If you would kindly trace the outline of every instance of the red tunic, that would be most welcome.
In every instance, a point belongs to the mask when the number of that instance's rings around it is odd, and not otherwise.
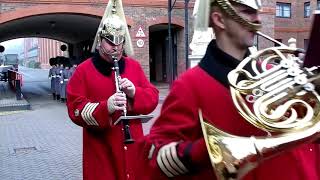
[[[142,156],[148,165],[149,170],[144,170],[150,174],[144,179],[165,179],[171,175],[177,179],[214,179],[214,172],[209,160],[200,125],[198,115],[198,109],[201,108],[207,121],[223,131],[236,135],[243,136],[265,136],[266,134],[245,121],[239,114],[233,104],[229,90],[200,67],[197,66],[181,76],[174,84],[169,95],[163,104],[161,114],[152,128],[145,144],[146,150]],[[315,144],[305,144],[290,151],[282,154],[270,160],[264,162],[254,170],[249,173],[244,179],[249,180],[257,179],[262,180],[315,180],[320,179],[320,167],[319,163],[320,157],[319,145]],[[178,142],[176,149],[167,149],[166,158],[170,167],[162,160],[162,170],[159,164],[159,149],[171,146],[171,142]],[[168,171],[166,175],[164,171]]]
[[[108,76],[101,74],[95,67],[91,58],[78,66],[67,87],[67,105],[69,115],[72,121],[78,125],[83,127],[83,179],[101,180],[104,179],[113,180],[132,179],[136,176],[132,169],[136,164],[136,158],[135,153],[138,147],[136,143],[127,145],[123,144],[124,136],[121,123],[115,126],[111,125],[121,113],[117,112],[110,116],[108,113],[107,104],[108,98],[115,93],[114,73]],[[158,90],[147,80],[139,63],[131,58],[127,57],[123,59],[125,62],[125,67],[121,77],[126,78],[132,81],[136,88],[136,92],[132,102],[132,110],[128,111],[128,115],[135,115],[151,113],[157,105],[158,101]],[[130,125],[131,134],[135,140],[143,136],[142,126],[140,120],[131,120]]]

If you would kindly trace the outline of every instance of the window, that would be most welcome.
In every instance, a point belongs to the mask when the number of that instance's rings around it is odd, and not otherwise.
[[[291,17],[291,4],[289,3],[278,3],[280,2],[276,3],[276,17],[289,18]]]
[[[317,0],[317,10],[320,10],[320,0]]]
[[[304,5],[304,16],[305,18],[310,17],[310,2],[305,2]]]

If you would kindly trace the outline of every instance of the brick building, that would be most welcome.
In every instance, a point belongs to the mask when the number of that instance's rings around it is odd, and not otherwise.
[[[42,38],[25,38],[24,41],[24,48],[23,57],[22,57],[26,66],[34,67],[38,67],[39,66],[34,64],[40,63],[39,64],[40,68],[44,68],[46,69],[50,68],[49,61],[50,58],[58,56],[63,56],[64,52],[60,50],[60,46],[65,43],[63,43],[63,42],[50,39]]]
[[[310,29],[312,24],[312,14],[314,10],[320,9],[320,0],[277,0],[275,2],[276,8],[274,33],[275,32],[274,38],[278,40],[284,42],[282,43],[287,43],[290,38],[294,38],[297,39],[297,47],[306,49],[308,44],[309,38]]]
[[[0,42],[6,40],[18,37],[40,37],[54,39],[69,44],[70,55],[82,60],[89,56],[89,51],[105,7],[108,0],[36,0],[5,0],[0,2]],[[173,51],[173,68],[168,64],[168,0],[137,0],[133,1],[129,0],[122,0],[127,21],[129,26],[135,53],[134,58],[138,59],[150,80],[160,82],[168,82],[170,74],[173,70],[175,76],[186,70],[185,47],[185,21],[184,0],[172,0],[175,4],[172,11],[172,36],[173,44],[171,48]],[[269,36],[286,43],[288,39],[292,37],[298,39],[298,47],[305,47],[308,41],[308,35],[310,30],[311,16],[304,16],[311,13],[319,5],[319,1],[278,0],[262,0],[263,5],[262,12],[262,17],[263,27],[261,31]],[[193,31],[193,24],[192,11],[195,0],[189,0],[188,33],[188,43],[191,42]],[[274,44],[258,37],[257,41],[259,49],[272,46]],[[43,67],[47,67],[48,63],[47,58],[40,58]],[[13,25],[24,25],[24,32]],[[15,34],[9,34],[10,29],[15,29]],[[53,49],[47,46],[48,49]]]

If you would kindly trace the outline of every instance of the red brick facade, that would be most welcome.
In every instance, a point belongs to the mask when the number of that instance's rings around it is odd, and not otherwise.
[[[139,60],[143,67],[148,77],[151,73],[152,53],[156,53],[149,47],[159,47],[154,42],[150,42],[150,35],[156,36],[160,35],[157,30],[161,29],[163,34],[168,30],[160,28],[168,24],[167,10],[168,0],[155,0],[151,1],[147,0],[123,0],[124,8],[127,21],[130,27],[130,31],[135,52],[134,58]],[[73,13],[101,17],[108,0],[102,0],[36,0],[5,0],[0,3],[1,16],[0,17],[0,24],[13,20],[29,16],[51,13]],[[291,2],[292,6],[292,17],[289,19],[275,17],[276,11],[276,0],[263,0],[262,19],[263,25],[262,32],[276,39],[282,39],[285,44],[290,37],[295,37],[298,41],[298,47],[303,47],[304,39],[307,39],[309,32],[310,18],[303,18],[303,5],[305,1],[291,0],[281,0],[281,2]],[[184,56],[185,49],[184,44],[184,1],[176,0],[175,8],[172,12],[172,22],[174,29],[174,41],[176,43],[177,75],[184,71],[186,66]],[[156,69],[156,75],[154,75],[155,80],[160,81],[165,79],[166,73],[159,75],[160,62],[166,55],[157,56]],[[192,38],[192,25],[193,21],[191,17],[194,0],[191,0],[189,14],[189,43]],[[261,38],[258,38],[259,48],[268,47],[273,44]],[[135,37],[140,27],[147,37]],[[316,2],[311,1],[311,8],[315,10]],[[141,42],[142,39],[144,43],[142,47],[138,47],[137,41]],[[165,71],[164,66],[161,71]],[[44,61],[45,65],[48,62]]]
[[[62,42],[50,39],[42,38],[25,38],[24,41],[24,63],[27,67],[30,63],[40,62],[40,68],[42,68],[46,69],[50,68],[49,61],[50,58],[58,56],[64,56],[64,52],[60,50],[60,46],[65,43]]]
[[[275,38],[278,39],[282,40],[282,42],[287,43],[290,38],[294,38],[297,39],[297,47],[301,48],[305,48],[306,45],[305,42],[309,37],[310,27],[312,23],[312,12],[316,9],[317,5],[317,1],[303,0],[282,0],[280,1],[275,1],[277,2],[286,3],[290,3],[291,5],[291,18],[284,18],[276,17],[275,20]],[[307,3],[305,2],[310,2],[311,12],[311,16],[309,17],[304,17],[304,3]]]

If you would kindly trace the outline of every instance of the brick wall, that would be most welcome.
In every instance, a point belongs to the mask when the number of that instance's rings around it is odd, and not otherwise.
[[[155,0],[151,1],[147,0],[123,0],[124,8],[128,23],[131,26],[130,31],[135,52],[134,58],[138,59],[144,69],[146,75],[149,75],[149,30],[150,26],[168,23],[167,0]],[[276,4],[277,0],[263,0],[262,19],[263,27],[261,31],[271,37],[277,39],[281,39],[285,42],[292,37],[297,38],[299,47],[304,47],[304,39],[308,38],[309,32],[310,18],[303,18],[303,4],[307,1],[291,0],[281,0],[281,2],[292,2],[292,16],[290,19],[280,18],[275,18]],[[0,2],[0,23],[8,21],[15,17],[20,18],[24,16],[24,14],[14,14],[15,10],[20,9],[27,9],[31,7],[52,7],[47,10],[51,12],[55,11],[59,12],[64,11],[81,12],[85,10],[93,15],[102,16],[107,0],[76,0],[72,1],[66,0],[5,0]],[[186,64],[185,66],[184,27],[184,16],[183,1],[177,0],[175,7],[177,8],[172,11],[172,23],[175,28],[177,39],[177,70],[179,74],[185,70]],[[193,35],[192,28],[192,18],[190,17],[194,0],[190,1],[189,20],[189,44]],[[272,46],[272,43],[262,39],[259,39],[259,48],[262,48]],[[147,37],[141,38],[135,37],[140,26]],[[136,43],[139,39],[143,39],[144,43],[144,47],[138,47]],[[312,10],[314,10],[316,6],[316,1],[310,1]],[[33,13],[28,11],[29,15]],[[53,6],[57,8],[52,8]]]
[[[297,39],[297,47],[301,48],[305,48],[304,40],[309,38],[310,28],[310,27],[312,23],[312,15],[308,18],[304,18],[304,3],[306,2],[310,2],[311,8],[311,14],[316,8],[316,1],[302,0],[283,0],[279,1],[274,1],[276,2],[280,2],[291,3],[291,18],[275,18],[275,38],[278,39],[282,39],[282,42],[286,44],[290,38],[294,38]]]
[[[139,0],[131,1],[127,0],[123,0],[124,8],[128,23],[131,27],[130,32],[132,38],[132,42],[135,52],[134,58],[136,58],[141,64],[146,74],[149,75],[149,27],[153,25],[162,24],[167,24],[168,22],[167,0],[153,0],[155,1]],[[0,6],[0,14],[7,13],[5,16],[0,17],[0,23],[10,21],[16,17],[20,19],[23,14],[29,15],[36,14],[41,14],[46,12],[46,7],[48,12],[56,11],[58,12],[72,10],[72,12],[82,12],[83,8],[87,8],[89,6],[97,11],[91,10],[93,15],[98,15],[102,16],[107,1],[103,0],[77,0],[73,1],[65,0],[40,0],[36,1],[28,0],[9,0],[7,1],[1,1]],[[184,35],[179,31],[183,32],[184,20],[184,11],[183,7],[184,5],[181,1],[177,1],[172,12],[172,25],[180,28],[177,33],[178,57],[178,72],[182,72],[181,67],[185,67],[184,62]],[[139,38],[137,38],[135,36],[140,26],[146,35],[146,37],[142,38],[144,41],[144,47],[138,47],[136,43]],[[26,13],[15,14],[15,10],[28,8],[31,9]],[[190,12],[193,5],[194,1],[190,1]],[[56,8],[52,9],[52,5],[56,5]],[[33,11],[30,7],[34,7]],[[41,8],[41,12],[37,9]]]

